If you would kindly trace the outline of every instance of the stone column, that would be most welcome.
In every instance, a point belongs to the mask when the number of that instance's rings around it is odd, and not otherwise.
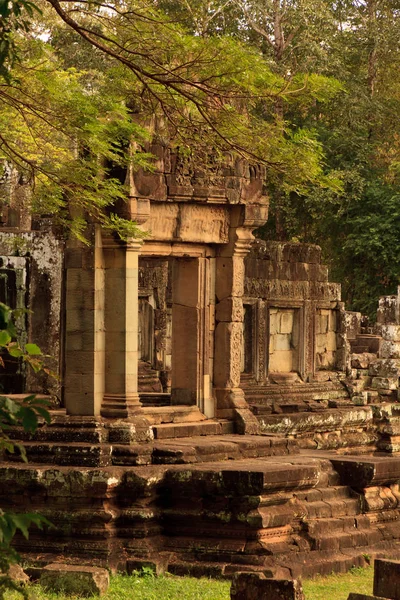
[[[94,226],[92,244],[90,248],[75,240],[68,242],[65,257],[66,278],[65,301],[66,312],[65,335],[64,401],[69,415],[95,416],[99,414],[104,391],[105,331],[104,330],[104,265],[100,227]]]
[[[216,321],[214,359],[214,372],[213,383],[217,406],[216,417],[235,419],[238,432],[243,433],[259,433],[258,421],[251,412],[245,399],[243,391],[240,387],[240,377],[243,347],[243,304],[242,299],[244,291],[244,258],[248,252],[253,237],[249,229],[232,227],[230,231],[230,243],[221,247],[216,258],[216,279],[215,284],[216,302],[215,317]]]
[[[141,408],[138,391],[138,260],[142,241],[132,239],[127,242],[118,241],[108,237],[103,244],[105,275],[105,391],[101,411],[103,417],[128,418],[139,412]]]

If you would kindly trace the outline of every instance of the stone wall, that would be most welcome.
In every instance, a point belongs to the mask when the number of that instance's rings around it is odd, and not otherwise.
[[[63,243],[52,233],[48,231],[15,232],[3,231],[0,235],[0,278],[5,284],[0,300],[10,304],[12,308],[26,308],[29,312],[19,318],[17,323],[23,342],[31,341],[39,345],[43,353],[52,357],[46,360],[48,365],[55,373],[60,373],[61,337],[62,288],[63,268]],[[19,376],[3,386],[5,391],[12,393],[19,393],[27,391],[46,393],[59,396],[59,381],[44,374],[35,374],[22,366],[18,366]],[[8,376],[2,375],[2,381]]]
[[[245,296],[244,303],[251,305],[256,313],[258,335],[257,346],[258,359],[254,367],[254,374],[257,381],[262,382],[272,373],[298,373],[304,382],[313,380],[321,370],[344,370],[346,365],[346,348],[343,306],[340,300],[340,285],[329,282],[327,267],[321,263],[321,250],[318,246],[306,244],[255,241],[245,262]]]

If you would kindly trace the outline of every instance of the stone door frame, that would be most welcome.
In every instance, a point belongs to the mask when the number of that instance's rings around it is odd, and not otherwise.
[[[172,374],[171,405],[196,405],[208,418],[215,417],[215,404],[212,394],[212,376],[215,298],[214,284],[215,272],[215,248],[206,244],[176,243],[158,242],[145,240],[141,250],[141,257],[167,258],[173,260],[173,271],[172,294],[173,298],[172,317]]]

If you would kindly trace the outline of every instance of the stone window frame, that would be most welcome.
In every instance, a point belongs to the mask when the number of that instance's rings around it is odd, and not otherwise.
[[[270,308],[278,308],[290,310],[293,309],[299,311],[299,363],[297,373],[304,382],[306,379],[306,355],[307,335],[305,317],[305,302],[291,300],[290,302],[279,300],[269,300],[265,302],[265,331],[266,331],[264,347],[265,357],[265,377],[268,382],[269,378],[269,354],[270,332]]]

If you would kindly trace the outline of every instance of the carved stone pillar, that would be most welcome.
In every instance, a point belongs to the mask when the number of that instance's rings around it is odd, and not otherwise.
[[[255,434],[259,432],[259,425],[257,420],[251,412],[245,399],[243,390],[239,387],[243,347],[243,318],[244,314],[242,298],[244,291],[244,259],[249,249],[253,237],[250,229],[242,227],[237,228],[231,227],[229,244],[222,246],[216,258],[216,279],[215,284],[216,302],[215,317],[216,321],[214,359],[214,374],[213,381],[217,407],[217,417],[235,419],[238,432]]]
[[[65,299],[66,311],[65,336],[64,399],[67,413],[71,415],[88,416],[95,416],[99,414],[104,390],[104,287],[104,265],[100,227],[94,226],[92,234],[92,244],[89,248],[76,240],[69,241],[65,253],[66,282]]]
[[[108,237],[103,244],[105,275],[105,390],[101,411],[103,417],[128,418],[139,412],[141,408],[138,391],[138,260],[142,241],[132,239],[127,242],[118,241]]]

